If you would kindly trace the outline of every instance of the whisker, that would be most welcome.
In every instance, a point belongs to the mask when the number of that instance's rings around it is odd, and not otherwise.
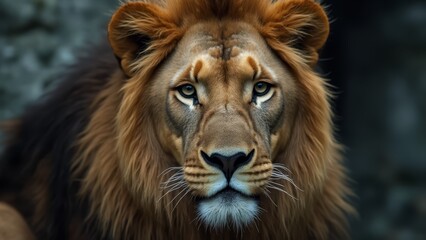
[[[171,205],[169,204],[173,203],[174,200],[181,194],[186,190],[189,188],[186,186],[185,187],[185,188],[178,193],[170,202],[168,205]]]
[[[302,192],[303,192],[303,190],[299,188],[289,176],[285,175],[275,175],[271,177],[271,180],[284,180],[288,182],[296,189]]]
[[[181,181],[179,182],[178,182],[174,184],[169,186],[169,190],[173,190],[172,191],[177,189],[183,186],[185,186],[185,182]],[[166,189],[168,188],[164,188],[162,189]]]
[[[174,170],[178,170],[182,171],[184,169],[180,166],[178,167],[170,167],[161,172],[158,177],[160,177]]]
[[[284,164],[278,163],[273,163],[273,169],[281,169],[285,171],[290,173],[291,175],[292,173]]]
[[[173,213],[173,212],[176,208],[180,202],[191,190],[192,189],[187,188],[187,190],[180,198],[177,202],[173,209],[172,209],[171,213]]]
[[[175,173],[165,181],[160,184],[160,186],[165,186],[163,185],[167,186],[166,185],[177,180],[179,180],[183,179],[184,174],[183,171],[180,171]]]
[[[178,182],[180,183],[174,186],[161,196],[157,201],[158,202],[164,197],[170,193],[183,187],[187,187],[186,186],[184,182]]]
[[[290,176],[285,174],[278,169],[287,169],[288,172],[288,169],[282,166],[276,166],[274,165],[273,171],[271,175],[271,179],[273,180],[277,180],[282,179],[289,182],[290,183],[298,190],[303,192],[303,190],[298,187],[295,183],[290,177]]]
[[[272,182],[267,183],[269,184],[273,184],[278,187],[285,188],[285,186],[279,183],[271,181]]]
[[[170,179],[160,184],[160,187],[166,187],[170,184],[174,184],[175,182],[184,180],[183,175],[181,176],[177,176],[172,179]]]
[[[277,190],[278,191],[282,192],[289,196],[290,197],[294,200],[297,200],[297,198],[296,198],[292,195],[283,189],[280,188],[269,184],[267,184],[266,187]]]
[[[266,189],[263,189],[264,194],[266,195],[276,208],[277,207],[278,207],[276,203],[274,202],[270,196],[270,191]]]
[[[183,186],[184,190],[187,188],[186,183],[184,180],[184,175],[183,168],[181,167],[170,167],[165,170],[159,175],[160,177],[170,173],[171,172],[175,170],[177,170],[178,171],[174,173],[165,181],[160,183],[160,188],[167,192],[164,193],[157,201],[157,202],[161,201],[164,197],[172,192],[182,188]],[[173,201],[183,190],[172,200]]]
[[[272,174],[271,177],[273,179],[281,179],[286,180],[290,180],[292,179],[287,176],[283,175]]]
[[[165,185],[160,187],[163,189],[172,188],[177,185],[184,184],[185,184],[184,180],[183,179],[179,179],[181,180]]]
[[[173,175],[169,177],[169,179],[173,179],[180,176],[184,175],[184,172],[183,171],[179,171],[173,174]]]

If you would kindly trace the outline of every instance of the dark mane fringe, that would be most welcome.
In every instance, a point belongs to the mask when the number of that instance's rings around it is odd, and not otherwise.
[[[75,195],[76,183],[70,182],[70,167],[75,151],[75,141],[86,126],[90,115],[89,108],[95,96],[107,83],[111,73],[117,69],[117,65],[109,46],[105,42],[96,47],[92,48],[62,75],[56,86],[38,102],[28,108],[15,126],[8,127],[14,134],[11,141],[0,158],[0,192],[4,195],[20,195],[25,189],[25,184],[36,179],[32,179],[38,165],[43,161],[47,161],[51,168],[49,179],[48,201],[53,204],[49,206],[48,216],[44,216],[50,224],[42,229],[34,229],[40,239],[67,239],[68,234],[69,216],[74,207],[69,200]],[[13,199],[0,199],[0,200],[12,202],[24,216],[27,220],[34,217],[34,206],[28,202],[17,202]]]

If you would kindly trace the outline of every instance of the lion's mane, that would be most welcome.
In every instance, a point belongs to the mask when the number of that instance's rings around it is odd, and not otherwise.
[[[121,55],[119,67],[110,51],[103,49],[80,61],[73,72],[65,77],[65,81],[41,103],[29,109],[17,123],[3,158],[2,184],[0,200],[8,202],[20,210],[38,237],[45,239],[62,239],[67,236],[71,238],[80,239],[84,236],[90,239],[109,236],[113,239],[205,239],[212,238],[233,239],[237,233],[246,238],[267,239],[328,239],[334,237],[346,237],[346,214],[354,211],[344,198],[352,194],[346,185],[346,177],[341,158],[341,147],[333,138],[332,114],[329,102],[331,96],[325,81],[311,69],[318,59],[317,48],[323,45],[328,34],[328,24],[311,30],[310,22],[327,22],[325,15],[311,15],[321,6],[309,0],[291,0],[272,3],[267,0],[224,1],[196,0],[166,1],[146,12],[157,15],[149,21],[140,21],[145,17],[127,19],[126,25],[120,25],[121,31],[137,26],[153,37],[144,42],[144,54],[135,61],[124,53],[122,46],[134,47],[131,43],[121,37],[115,25],[123,13],[119,10],[111,20],[109,35],[115,54]],[[190,26],[201,20],[228,18],[250,23],[258,30],[271,48],[292,70],[297,80],[300,100],[295,118],[295,125],[282,152],[274,158],[274,162],[285,162],[300,190],[285,185],[294,200],[273,191],[256,223],[256,227],[236,233],[231,229],[213,231],[198,226],[195,215],[189,209],[193,208],[190,198],[182,198],[178,205],[172,203],[178,192],[165,195],[159,184],[172,175],[164,170],[176,164],[170,152],[164,151],[158,140],[156,108],[163,107],[145,97],[150,76],[155,73],[157,67],[173,50],[179,40]],[[319,37],[309,39],[309,48],[299,51],[293,47],[293,41],[299,40],[312,31]],[[22,176],[18,182],[12,182],[11,172],[18,173]]]

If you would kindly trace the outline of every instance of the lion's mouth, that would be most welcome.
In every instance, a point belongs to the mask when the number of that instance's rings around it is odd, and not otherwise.
[[[258,200],[258,196],[254,195],[248,195],[237,190],[229,186],[226,187],[219,191],[215,194],[207,198],[203,198],[200,200],[205,199],[211,199],[217,197],[221,197],[227,200],[232,201],[238,196],[255,200]]]
[[[237,228],[247,225],[253,221],[258,213],[259,209],[258,202],[258,196],[250,196],[240,192],[228,186],[210,197],[202,198],[197,198],[198,206],[198,213],[199,219],[203,221],[208,226],[214,228],[220,228],[224,227],[228,224],[232,224]]]

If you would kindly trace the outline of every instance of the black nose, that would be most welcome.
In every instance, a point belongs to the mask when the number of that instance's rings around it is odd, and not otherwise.
[[[254,154],[254,150],[253,150],[247,155],[244,153],[240,152],[231,156],[226,156],[216,153],[211,154],[211,156],[208,156],[205,152],[201,151],[202,156],[206,162],[208,164],[219,169],[224,173],[227,180],[229,182],[234,172],[240,167],[249,163],[252,158]]]

